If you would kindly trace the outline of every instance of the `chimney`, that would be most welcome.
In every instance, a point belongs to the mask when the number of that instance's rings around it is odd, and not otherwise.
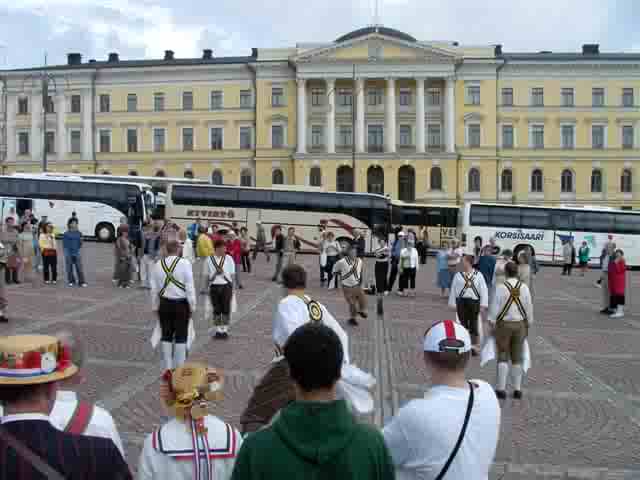
[[[81,54],[79,53],[70,53],[67,55],[68,61],[68,65],[77,65],[81,64],[82,58]]]
[[[212,59],[212,53],[213,53],[211,49],[204,49],[202,58],[208,60]]]
[[[165,62],[167,60],[174,60],[174,52],[171,50],[165,50],[165,54],[164,58]]]
[[[582,54],[585,55],[597,55],[600,53],[599,50],[599,44],[583,44],[582,49]]]
[[[113,53],[109,53],[108,60],[109,63],[114,63],[119,62],[119,57],[118,53],[112,52]]]
[[[494,54],[497,58],[498,57],[502,56],[503,52],[502,51],[502,46],[501,44],[497,44],[494,48]]]

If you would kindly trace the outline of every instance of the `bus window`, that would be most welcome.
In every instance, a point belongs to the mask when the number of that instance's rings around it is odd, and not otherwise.
[[[255,205],[264,203],[272,201],[271,192],[266,190],[259,190],[247,189],[245,190],[238,190],[238,201],[247,203],[247,205]],[[272,199],[277,202],[276,198]]]
[[[489,207],[481,205],[472,205],[470,211],[470,225],[477,225],[481,226],[485,225],[489,225]]]
[[[553,227],[555,230],[574,231],[574,213],[566,211],[554,211],[552,214],[552,221]]]
[[[614,216],[608,212],[590,211],[584,212],[575,212],[575,231],[601,232],[608,233],[614,230]]]
[[[640,234],[640,215],[632,214],[615,214],[615,233]]]
[[[550,212],[542,209],[530,208],[521,208],[521,220],[522,228],[537,229],[550,229]]]
[[[521,223],[520,208],[516,207],[493,207],[489,209],[489,214],[488,225],[490,226],[510,228],[521,228]]]

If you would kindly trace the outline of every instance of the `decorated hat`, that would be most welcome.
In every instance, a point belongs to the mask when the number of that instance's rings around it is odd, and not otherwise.
[[[223,378],[221,372],[202,364],[189,362],[176,369],[167,371],[163,377],[169,386],[169,394],[165,401],[170,413],[178,419],[184,421],[190,419],[197,420],[207,415],[209,402],[222,399]]]
[[[461,353],[470,352],[472,345],[470,335],[467,329],[459,323],[452,320],[446,320],[436,323],[429,328],[426,333],[423,342],[423,350],[426,352],[452,352]]]
[[[78,367],[71,362],[71,347],[62,344],[58,338],[52,336],[38,335],[20,335],[16,336],[0,337],[0,385],[29,385],[46,383],[63,380],[77,373]]]

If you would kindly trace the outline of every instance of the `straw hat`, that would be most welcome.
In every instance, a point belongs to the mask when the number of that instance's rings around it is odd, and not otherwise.
[[[166,372],[164,378],[170,386],[170,392],[165,401],[170,413],[178,419],[184,421],[190,419],[197,420],[207,415],[209,402],[222,399],[223,376],[219,371],[199,363],[188,362],[176,369]]]
[[[52,336],[38,335],[19,335],[19,336],[0,337],[0,385],[27,385],[47,383],[66,379],[77,373],[78,367],[71,362],[71,350],[69,346],[63,346],[58,338]]]

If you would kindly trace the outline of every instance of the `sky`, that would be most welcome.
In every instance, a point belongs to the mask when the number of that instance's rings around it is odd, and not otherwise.
[[[84,62],[91,58],[105,60],[109,52],[118,52],[121,59],[162,58],[165,50],[174,50],[176,58],[201,56],[201,49],[211,48],[216,56],[249,55],[252,47],[265,48],[291,47],[300,42],[329,42],[346,33],[375,22],[375,0],[179,0],[0,0],[0,69],[43,65],[46,52],[48,64],[66,64],[66,53],[81,52]],[[378,0],[379,23],[406,32],[420,40],[454,40],[464,44],[502,44],[505,52],[546,50],[557,51],[579,51],[583,43],[599,43],[602,51],[640,51],[640,0],[428,0]]]

